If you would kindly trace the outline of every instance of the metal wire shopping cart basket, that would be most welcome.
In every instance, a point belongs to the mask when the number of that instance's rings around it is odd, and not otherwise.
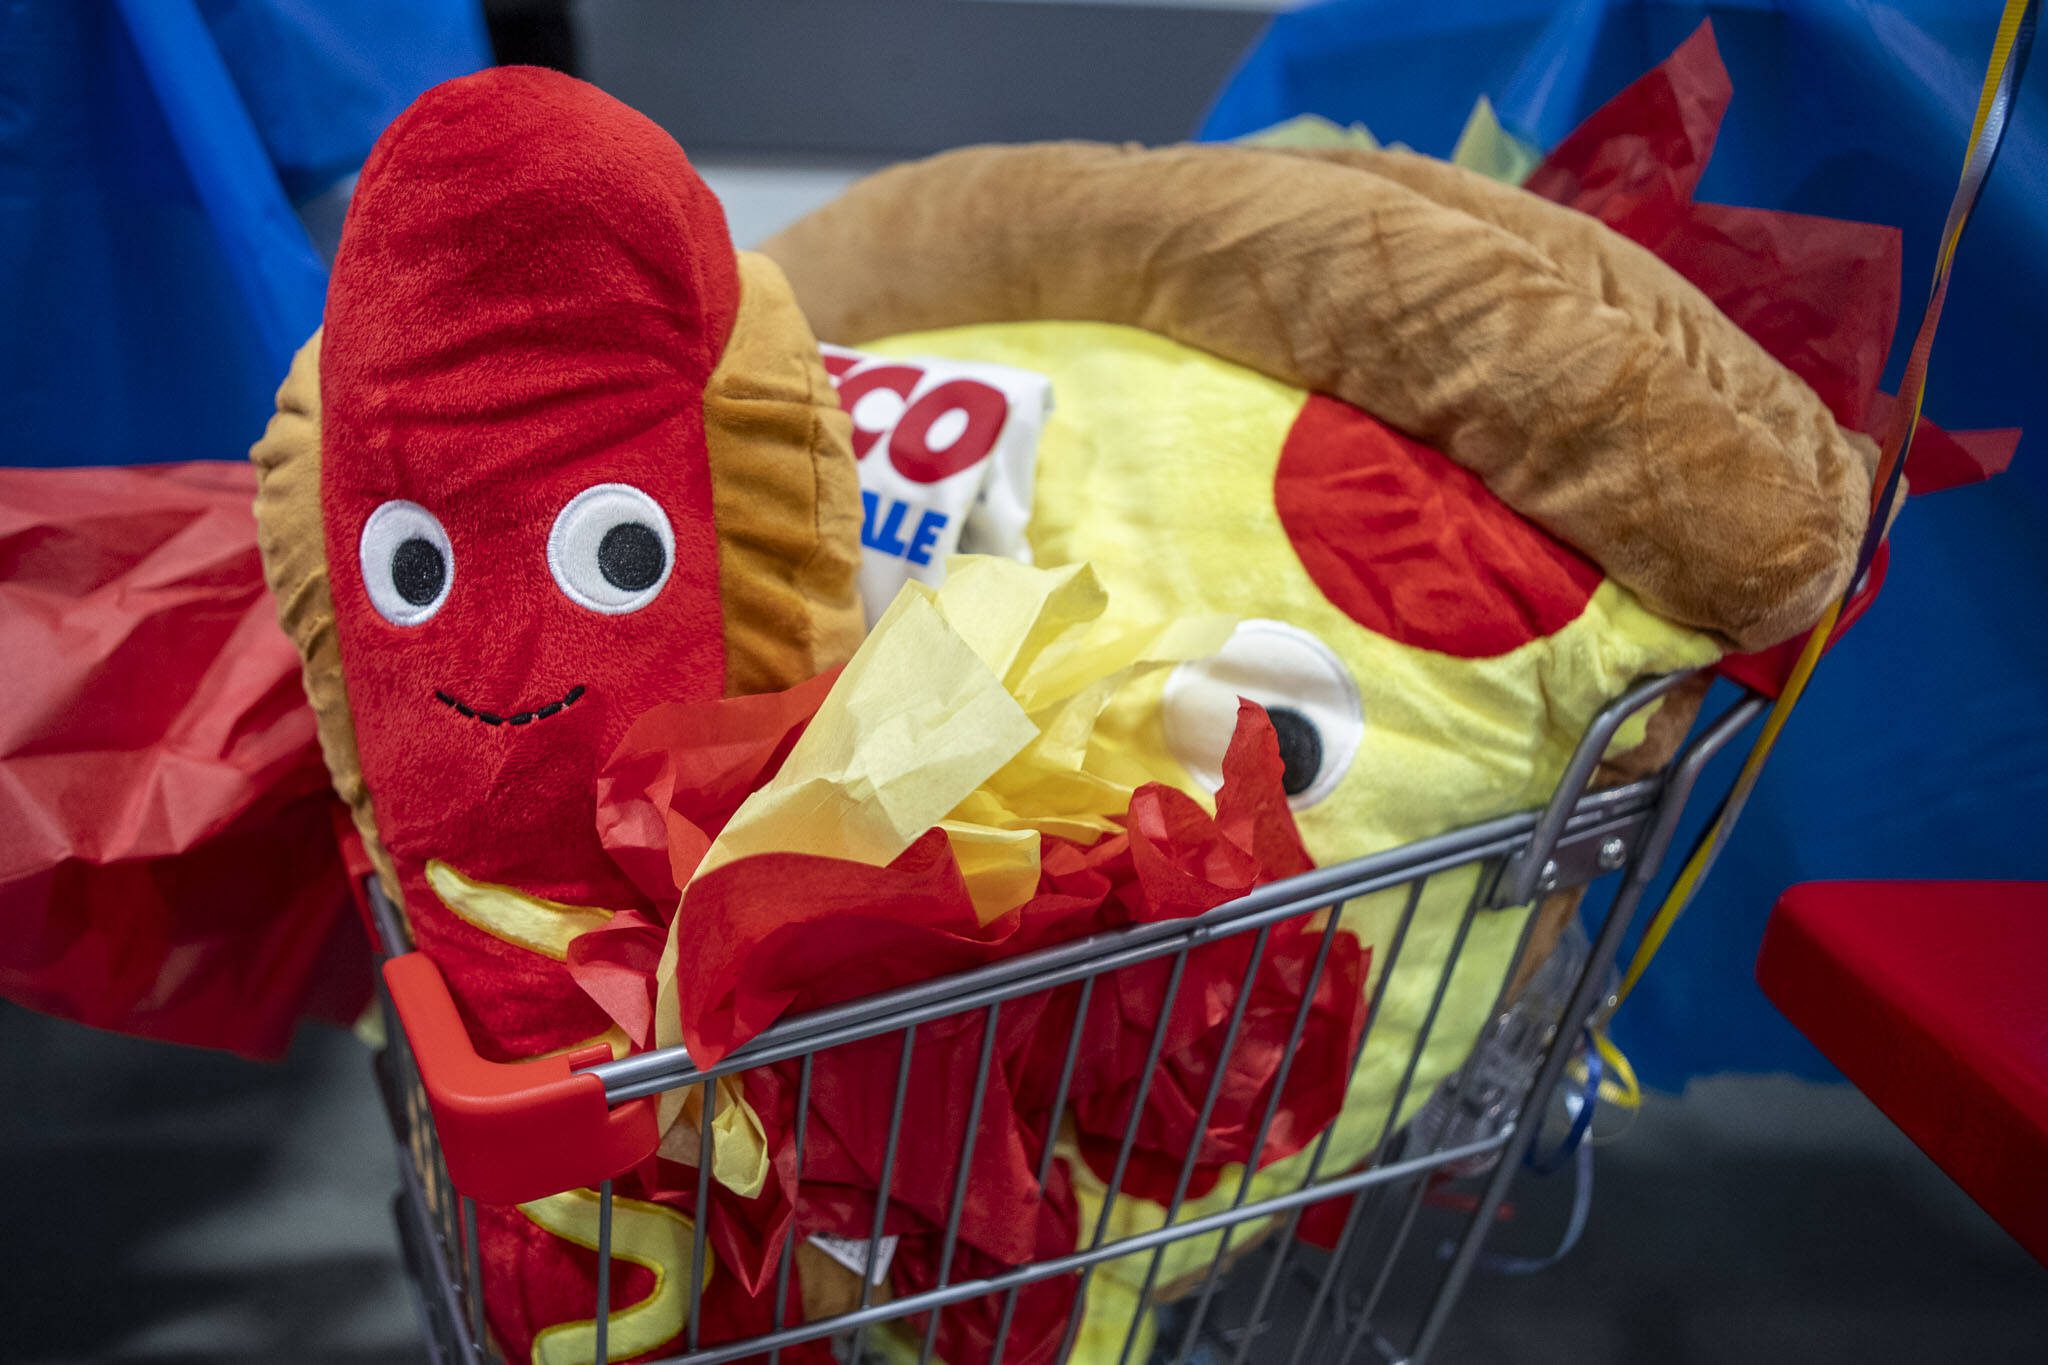
[[[1595,716],[1543,810],[1503,817],[1274,883],[1195,918],[1134,926],[781,1021],[715,1066],[697,1067],[680,1047],[611,1059],[606,1049],[514,1065],[491,1064],[473,1053],[439,973],[409,946],[399,914],[372,886],[372,908],[385,942],[383,1007],[390,1037],[378,1067],[400,1154],[397,1218],[436,1360],[465,1363],[497,1359],[483,1326],[476,1202],[508,1202],[587,1185],[597,1192],[595,1358],[606,1358],[614,1202],[610,1177],[652,1150],[653,1096],[694,1086],[702,1096],[700,1182],[709,1181],[716,1082],[755,1067],[797,1062],[796,1163],[801,1170],[813,1061],[834,1049],[895,1035],[900,1057],[880,1185],[893,1176],[919,1032],[977,1012],[987,1040],[1004,1005],[1061,986],[1088,991],[1108,973],[1145,962],[1168,963],[1168,999],[1191,953],[1234,935],[1255,934],[1254,963],[1275,925],[1388,892],[1402,905],[1353,1065],[1371,1040],[1379,998],[1431,879],[1477,872],[1429,1007],[1433,1019],[1474,921],[1550,892],[1616,878],[1614,894],[1592,928],[1589,954],[1537,1026],[1531,1064],[1505,1082],[1465,1064],[1441,1088],[1485,1122],[1394,1125],[1423,1048],[1420,1034],[1369,1160],[1338,1169],[1326,1161],[1327,1131],[1291,1187],[1255,1198],[1247,1175],[1228,1204],[1204,1213],[1184,1206],[1186,1166],[1160,1227],[1110,1236],[1107,1216],[1081,1225],[1076,1249],[971,1279],[950,1280],[970,1154],[960,1152],[935,1287],[881,1302],[868,1274],[851,1309],[743,1341],[699,1341],[701,1279],[688,1275],[689,1312],[677,1362],[772,1359],[796,1343],[830,1337],[841,1360],[887,1345],[898,1358],[932,1359],[942,1311],[974,1299],[999,1304],[993,1359],[1002,1358],[1023,1287],[1060,1275],[1080,1281],[1061,1345],[1071,1345],[1090,1277],[1112,1259],[1149,1267],[1135,1313],[1160,1313],[1151,1358],[1175,1361],[1424,1361],[1431,1353],[1525,1154],[1583,1028],[1603,1002],[1617,947],[1666,854],[1704,766],[1766,707],[1751,695],[1699,728],[1663,769],[1619,787],[1588,789],[1621,726],[1682,682],[1677,676],[1641,683]],[[1168,1243],[1215,1237],[1207,1268],[1161,1313],[1159,1266]],[[1308,1209],[1343,1211],[1329,1250],[1309,1248],[1293,1234]],[[948,1099],[978,1115],[989,1080],[990,1050],[984,1042],[972,1091]],[[715,1211],[699,1183],[693,1264],[701,1266]],[[793,1236],[784,1240],[773,1288],[779,1305],[790,1294]],[[1107,1187],[1117,1190],[1132,1148],[1142,1087]],[[1431,1219],[1456,1217],[1449,1238],[1413,1236],[1427,1202]],[[858,1268],[881,1263],[884,1197]],[[1081,1031],[1068,1041],[1054,1109],[1065,1103]],[[1425,1199],[1451,1177],[1476,1182],[1459,1199]],[[1251,1150],[1262,1151],[1281,1088],[1276,1084]],[[1167,1015],[1162,1009],[1141,1088],[1157,1064]],[[1328,914],[1314,971],[1320,974],[1338,918]],[[1222,1035],[1223,1056],[1237,1042],[1241,1004]],[[1138,1359],[1135,1320],[1122,1354]],[[1280,1067],[1292,1063],[1301,1016]],[[1503,1020],[1504,982],[1492,1015]]]

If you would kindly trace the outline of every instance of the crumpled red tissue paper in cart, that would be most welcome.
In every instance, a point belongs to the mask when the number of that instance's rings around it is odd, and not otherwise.
[[[40,1011],[131,1034],[263,1057],[280,1056],[303,1015],[348,1023],[368,1004],[371,988],[367,942],[355,918],[336,834],[336,809],[292,644],[282,633],[261,571],[252,510],[256,472],[246,464],[191,463],[132,468],[0,469],[0,658],[6,661],[8,703],[0,709],[0,995]]]
[[[1190,953],[1153,1080],[1142,1088],[1143,1069],[1171,970],[1167,958],[1123,969],[1096,983],[1073,1087],[1073,1116],[1081,1153],[1100,1180],[1111,1179],[1136,1091],[1146,1092],[1122,1189],[1157,1204],[1168,1203],[1193,1152],[1186,1195],[1206,1195],[1224,1166],[1249,1162],[1257,1127],[1272,1095],[1324,934],[1322,921],[1296,916],[1273,925],[1255,972],[1251,970],[1256,934],[1243,932]],[[1129,844],[1134,881],[1119,880],[1118,898],[1134,923],[1196,915],[1274,880],[1310,870],[1281,786],[1282,763],[1270,723],[1259,706],[1241,700],[1237,730],[1225,757],[1215,821],[1183,792],[1162,786],[1143,787],[1132,799]],[[1370,951],[1342,930],[1333,937],[1258,1164],[1296,1154],[1339,1113],[1348,1063],[1366,1025],[1363,989]],[[1030,1075],[1056,1078],[1078,988],[1068,988],[1040,1040],[1044,1053]],[[1206,1124],[1195,1129],[1228,1033],[1228,1018],[1247,979],[1251,992]]]
[[[601,840],[617,864],[655,906],[674,905],[716,835],[747,796],[778,767],[837,677],[836,669],[783,692],[660,704],[636,719],[599,775],[597,824]],[[716,1267],[703,1301],[702,1339],[709,1344],[767,1332],[774,1323],[773,1278],[794,1218],[793,1087],[784,1087],[775,1073],[762,1068],[737,1077],[738,1090],[773,1138],[767,1180],[750,1196],[717,1179],[707,1183],[711,1208],[707,1234]],[[618,910],[605,925],[571,940],[566,960],[579,985],[621,1027],[638,1051],[654,1047],[655,970],[667,936],[666,926],[635,909]],[[696,1217],[696,1168],[661,1156],[627,1178],[642,1197]],[[800,1364],[830,1360],[829,1344],[816,1341],[784,1349],[783,1358]],[[801,1318],[801,1269],[794,1270],[785,1323]]]
[[[934,828],[884,868],[812,854],[753,854],[689,881],[689,873],[747,791],[789,748],[799,716],[823,699],[820,686],[738,715],[726,702],[664,708],[636,726],[606,769],[599,820],[613,854],[641,882],[685,882],[677,973],[683,1035],[695,1059],[712,1064],[779,1019],[1118,926],[1192,916],[1308,866],[1285,802],[1277,742],[1262,710],[1243,706],[1213,817],[1181,792],[1155,784],[1134,792],[1124,832],[1084,844],[1046,836],[1037,894],[983,924],[942,831]],[[954,1276],[973,1275],[1072,1249],[1076,1216],[1061,1163],[1044,1192],[1034,1179],[1079,988],[1075,985],[1003,1004],[969,1168]],[[743,1073],[748,1101],[764,1124],[778,1175],[801,1200],[787,1211],[765,1196],[743,1212],[755,1219],[793,1217],[793,1233],[867,1237],[880,1185],[903,1037],[893,1034],[816,1055],[801,1182],[791,1179],[796,1061]],[[981,1012],[924,1024],[915,1037],[884,1230],[901,1238],[890,1276],[897,1293],[933,1285],[983,1038]],[[1125,1188],[1163,1199],[1197,1136],[1192,1129],[1254,941],[1244,933],[1190,954]],[[1208,1185],[1221,1163],[1246,1160],[1323,930],[1291,922],[1273,931],[1197,1164]],[[1120,1142],[1149,1039],[1163,1004],[1164,962],[1127,969],[1096,985],[1068,1111],[1086,1150]],[[1341,1108],[1345,1060],[1362,1032],[1365,953],[1348,931],[1337,934],[1261,1164],[1295,1152]],[[631,1033],[641,1033],[652,1002],[640,971],[661,947],[659,926],[615,922],[572,946],[571,966]],[[1056,1350],[1074,1285],[1063,1276],[1025,1290],[1010,1359],[1031,1360]],[[958,1362],[989,1354],[999,1300],[947,1310],[939,1334],[945,1358]],[[775,1226],[746,1237],[753,1276],[764,1276],[786,1231]],[[712,1229],[744,1211],[726,1198]]]

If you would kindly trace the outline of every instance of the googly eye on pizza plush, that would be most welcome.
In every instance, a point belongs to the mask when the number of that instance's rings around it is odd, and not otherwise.
[[[1287,622],[1254,618],[1240,623],[1222,649],[1210,656],[1181,665],[1166,680],[1159,704],[1166,745],[1188,774],[1212,794],[1223,784],[1223,760],[1235,725],[1240,697],[1263,706],[1274,728],[1284,768],[1283,787],[1293,808],[1301,812],[1328,798],[1346,776],[1363,737],[1366,720],[1357,682],[1342,660],[1317,637]]]
[[[418,946],[439,967],[479,1053],[507,1062],[620,1035],[566,965],[569,941],[626,910],[662,915],[607,854],[596,829],[597,774],[633,719],[656,704],[783,689],[844,661],[862,630],[854,585],[860,512],[852,456],[811,336],[774,265],[733,251],[720,207],[673,141],[646,119],[587,85],[548,71],[505,67],[432,89],[389,128],[364,166],[334,266],[323,331],[297,357],[256,458],[265,570],[300,653],[330,772]],[[499,1344],[513,1359],[587,1359],[591,1288],[577,1191],[532,1205],[480,1212],[487,1312]],[[620,1235],[642,1249],[614,1269],[618,1309],[647,1299],[689,1251],[688,1218],[652,1190],[622,1189]],[[661,1347],[683,1325],[672,1293],[655,1310],[614,1316],[613,1359]]]

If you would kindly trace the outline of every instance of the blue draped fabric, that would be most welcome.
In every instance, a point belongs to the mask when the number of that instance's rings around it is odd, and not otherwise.
[[[0,316],[0,464],[59,465],[242,457],[262,427],[293,349],[319,324],[327,269],[297,210],[353,173],[386,123],[427,86],[486,64],[489,52],[476,0],[20,0],[0,8],[0,270],[7,306]]]
[[[1617,1023],[1617,1037],[1649,1083],[1672,1089],[1694,1074],[1730,1069],[1832,1074],[1826,1063],[1764,1001],[1752,980],[1757,941],[1776,894],[1792,882],[1823,877],[2048,878],[2039,814],[2048,802],[2048,481],[2048,386],[2039,378],[2038,339],[2048,303],[2048,75],[2035,63],[1988,190],[1963,242],[1929,382],[1928,414],[1951,428],[2022,426],[2032,432],[2012,470],[1992,482],[1913,501],[1896,527],[1891,578],[1876,607],[1823,666],[1716,872]],[[1507,127],[1546,147],[1711,18],[1735,95],[1700,192],[1701,199],[1890,223],[1904,231],[1906,312],[1888,381],[1894,383],[1927,287],[1939,228],[1953,191],[2000,8],[1996,0],[1752,0],[1716,4],[1525,0],[1336,0],[1279,16],[1215,103],[1201,136],[1226,139],[1304,112],[1364,124],[1381,138],[1448,155],[1476,95],[1489,94]],[[1725,789],[1733,755],[1711,777]]]

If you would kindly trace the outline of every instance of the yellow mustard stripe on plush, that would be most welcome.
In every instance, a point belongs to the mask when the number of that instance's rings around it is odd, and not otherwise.
[[[1150,1361],[1157,1327],[1154,1313],[1142,1311],[1137,1289],[1150,1253],[1141,1253],[1103,1264],[1091,1281],[1086,1305],[1069,1358],[1070,1362]],[[1128,1354],[1124,1349],[1126,1338],[1131,1338],[1134,1321],[1137,1329]]]
[[[613,1261],[626,1261],[649,1270],[655,1279],[648,1297],[609,1314],[606,1355],[608,1361],[626,1360],[653,1350],[674,1339],[688,1323],[688,1277],[695,1226],[687,1216],[665,1206],[615,1196],[613,1203],[611,1247]],[[549,1233],[589,1250],[597,1249],[600,1202],[597,1192],[584,1187],[517,1206],[526,1217]],[[597,1365],[595,1319],[553,1324],[536,1335],[531,1354],[532,1365]],[[708,1285],[713,1270],[707,1261],[699,1283]]]
[[[763,1127],[755,1110],[745,1099],[740,1081],[734,1075],[717,1078],[715,1112],[712,1125],[713,1154],[712,1177],[744,1198],[755,1198],[764,1187],[771,1165]],[[681,1104],[672,1126],[665,1130],[659,1149],[662,1156],[694,1169],[700,1163],[702,1088],[693,1084],[682,1091]]]
[[[430,860],[425,868],[428,883],[442,903],[453,914],[486,933],[558,961],[565,960],[569,942],[581,934],[609,923],[613,910],[569,905],[528,895],[513,888],[471,879],[441,860]]]

